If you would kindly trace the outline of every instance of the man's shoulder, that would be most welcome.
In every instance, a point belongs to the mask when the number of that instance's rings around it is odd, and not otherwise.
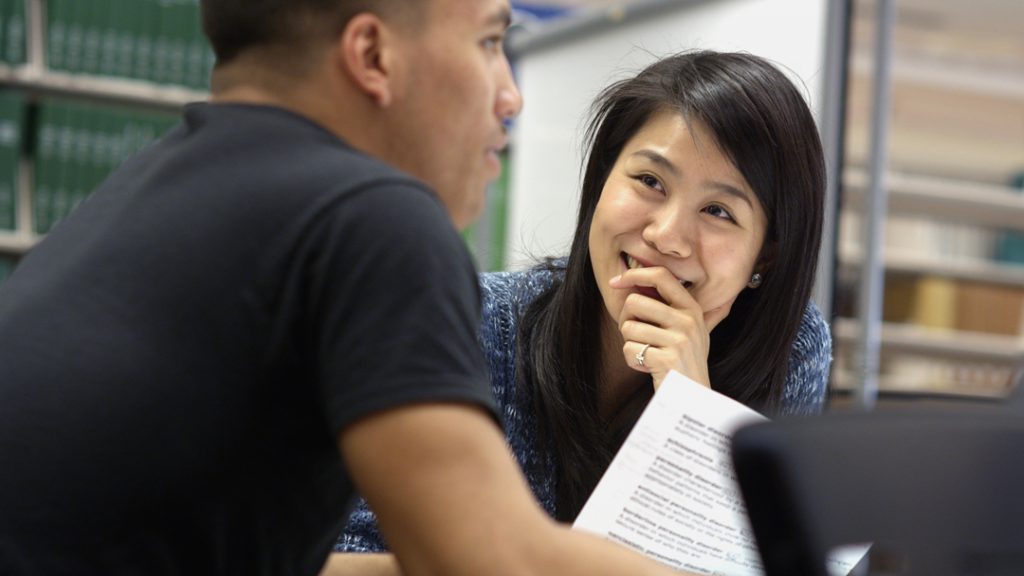
[[[207,136],[198,141],[214,145],[229,140],[246,144],[237,148],[239,154],[244,154],[247,161],[238,163],[255,176],[265,179],[273,179],[275,174],[291,179],[297,184],[313,181],[330,182],[335,189],[355,189],[374,185],[413,188],[429,193],[429,188],[417,179],[378,159],[353,147],[345,140],[309,118],[284,108],[261,105],[195,103],[185,109],[185,134],[206,132]]]

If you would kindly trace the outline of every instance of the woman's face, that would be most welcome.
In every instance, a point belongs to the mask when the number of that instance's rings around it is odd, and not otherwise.
[[[756,195],[740,173],[720,150],[712,134],[698,121],[688,125],[680,113],[664,110],[653,115],[625,146],[606,180],[594,214],[589,234],[590,255],[596,281],[611,319],[617,321],[627,296],[634,291],[657,299],[657,291],[644,287],[614,289],[609,286],[609,280],[630,268],[657,266],[665,267],[692,295],[708,318],[711,311],[727,311],[750,280],[766,234],[767,218]],[[726,314],[713,314],[721,320]]]

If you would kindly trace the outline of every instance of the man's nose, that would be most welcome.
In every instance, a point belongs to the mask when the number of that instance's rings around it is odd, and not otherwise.
[[[509,64],[506,59],[502,72],[502,78],[499,84],[495,111],[499,118],[506,120],[510,120],[516,116],[521,112],[523,104],[522,96],[516,83]]]

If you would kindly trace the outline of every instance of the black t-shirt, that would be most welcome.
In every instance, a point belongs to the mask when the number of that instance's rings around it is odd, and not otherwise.
[[[187,108],[183,124],[122,167],[21,262],[0,291],[0,570],[1,574],[317,574],[345,520],[353,490],[337,449],[337,435],[348,423],[375,411],[419,401],[468,402],[493,411],[485,366],[475,338],[480,298],[472,260],[437,198],[416,181],[355,151],[315,124],[279,108],[197,104]]]

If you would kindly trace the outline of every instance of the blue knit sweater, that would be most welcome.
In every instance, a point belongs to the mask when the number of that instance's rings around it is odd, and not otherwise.
[[[481,274],[483,307],[479,338],[489,364],[491,383],[502,418],[508,441],[539,503],[553,516],[555,507],[554,487],[555,477],[553,456],[534,449],[536,429],[529,396],[516,393],[515,362],[518,323],[527,306],[553,283],[556,273],[540,270]],[[791,353],[781,414],[807,414],[820,412],[824,401],[831,358],[831,339],[828,327],[819,310],[813,303],[809,303]],[[386,548],[373,514],[361,498],[335,546],[337,552],[384,552]]]

